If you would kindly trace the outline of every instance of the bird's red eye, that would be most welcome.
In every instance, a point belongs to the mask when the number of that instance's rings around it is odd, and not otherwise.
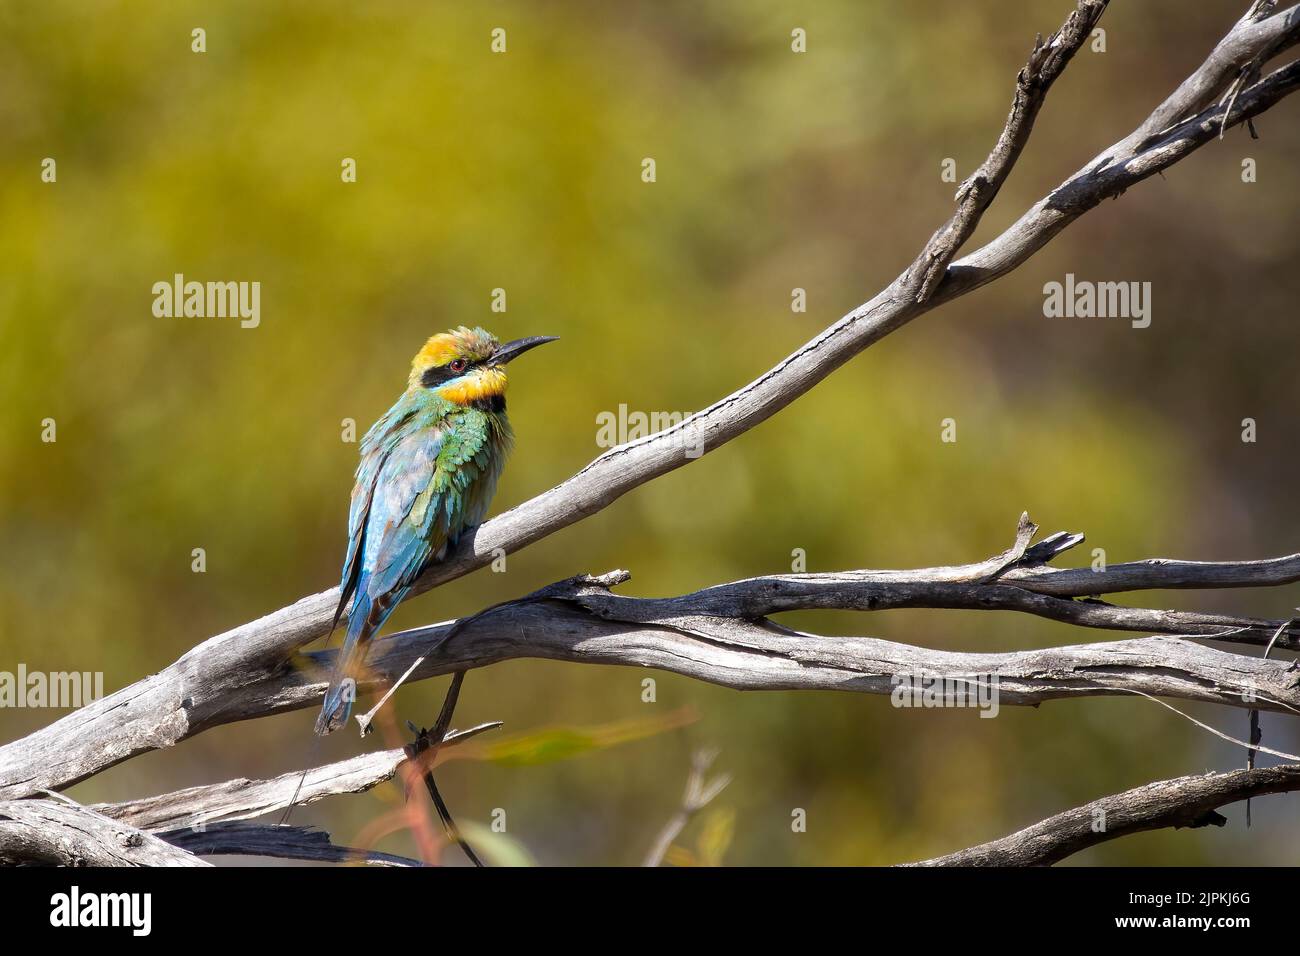
[[[459,358],[452,361],[449,365],[449,367],[452,372],[459,373],[463,372],[467,366],[466,360]]]

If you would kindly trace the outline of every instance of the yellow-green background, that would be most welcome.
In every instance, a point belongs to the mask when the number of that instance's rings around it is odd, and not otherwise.
[[[339,440],[343,417],[368,425],[402,390],[409,358],[431,332],[480,322],[504,337],[553,333],[563,339],[512,367],[511,411],[519,442],[496,499],[500,511],[564,479],[595,455],[596,414],[619,408],[692,411],[745,383],[892,279],[950,210],[953,187],[938,175],[946,156],[967,176],[997,136],[1031,38],[1060,24],[1069,2],[364,3],[3,2],[0,17],[0,669],[104,671],[109,691],[166,665],[193,644],[336,581],[356,447]],[[479,572],[401,607],[389,630],[464,613],[578,572],[631,568],[626,594],[663,595],[789,567],[792,548],[806,549],[809,570],[930,565],[980,559],[1006,546],[1022,509],[1049,530],[1082,530],[1111,562],[1145,557],[1252,558],[1295,551],[1297,242],[1300,106],[1288,101],[1259,120],[1259,142],[1240,131],[1090,214],[1012,276],[906,327],[755,431],[510,559],[506,575]],[[512,849],[543,863],[635,863],[678,801],[692,748],[711,744],[735,780],[715,806],[735,818],[728,864],[881,864],[937,854],[1000,835],[1063,808],[1156,778],[1242,765],[1245,755],[1145,700],[1068,701],[977,720],[973,713],[894,710],[884,698],[832,693],[740,693],[659,674],[657,704],[640,702],[642,671],[519,660],[470,675],[457,722],[503,719],[509,732],[595,727],[695,708],[689,727],[536,765],[460,761],[440,775],[452,809],[470,826],[505,808]],[[1118,2],[1105,18],[1108,52],[1082,51],[1051,96],[1028,150],[976,238],[989,238],[1062,178],[1133,127],[1199,61],[1246,3]],[[226,727],[123,765],[71,790],[79,800],[121,799],[304,765],[313,716],[301,713]],[[1006,650],[1111,637],[1015,615],[913,611],[787,615],[790,625],[965,650]],[[1293,863],[1300,848],[1293,796],[1257,800],[1251,832],[1235,806],[1227,830],[1170,831],[1116,841],[1076,858],[1089,863]],[[1152,281],[1154,324],[1043,318],[1042,285],[1069,272],[1082,279]],[[262,326],[242,331],[234,320],[154,318],[151,285],[180,272],[190,279],[261,281]],[[348,843],[398,799],[391,788],[298,812]],[[1280,617],[1300,602],[1293,588],[1138,599]],[[398,715],[431,723],[443,681],[401,691]],[[3,741],[51,721],[58,711],[0,712]],[[1191,709],[1238,737],[1247,734],[1244,710]],[[1265,718],[1266,744],[1300,748],[1294,721]],[[340,758],[377,743],[332,737],[315,759]],[[489,31],[507,28],[508,54],[489,52]],[[943,418],[958,419],[958,443],[938,441]],[[508,290],[508,313],[489,312],[492,288]],[[341,158],[357,159],[359,182],[340,182]],[[808,53],[790,52],[791,28],[807,29]],[[808,289],[808,313],[790,312],[794,286]],[[58,184],[39,181],[45,156],[58,160]],[[1242,418],[1258,420],[1258,443],[1240,442]],[[43,418],[58,420],[58,443],[40,443]],[[791,808],[807,809],[807,833],[790,832]],[[1258,160],[1258,183],[1240,182],[1245,156]],[[207,29],[207,53],[190,52],[192,28]],[[193,547],[207,549],[207,573],[190,572]],[[640,181],[645,156],[657,160],[658,183]],[[400,832],[380,847],[415,852]]]

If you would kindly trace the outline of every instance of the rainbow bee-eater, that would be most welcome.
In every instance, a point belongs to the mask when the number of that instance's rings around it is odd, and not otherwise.
[[[339,653],[315,730],[326,735],[347,722],[368,645],[424,569],[445,558],[463,533],[479,525],[485,516],[514,438],[506,415],[507,362],[554,337],[529,337],[502,344],[484,329],[462,327],[431,337],[413,359],[406,391],[363,437],[349,516],[349,541],[343,565],[336,625],[351,598],[346,637]]]

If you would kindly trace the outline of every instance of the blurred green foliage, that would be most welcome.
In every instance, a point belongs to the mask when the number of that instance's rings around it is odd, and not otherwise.
[[[340,441],[342,419],[372,422],[403,389],[408,359],[431,332],[480,322],[505,337],[556,333],[564,341],[512,369],[511,413],[520,441],[496,500],[501,511],[567,477],[595,455],[595,415],[619,408],[694,411],[752,378],[894,277],[949,211],[953,187],[938,175],[948,156],[966,176],[993,144],[1031,38],[1061,22],[1067,2],[822,2],[367,4],[362,3],[0,2],[0,389],[0,668],[103,670],[110,690],[164,666],[197,642],[336,581],[357,446]],[[805,549],[810,571],[976,561],[1007,546],[1022,509],[1049,530],[1081,530],[1114,561],[1153,556],[1242,559],[1294,551],[1296,237],[1300,114],[1290,101],[1260,119],[1260,142],[1238,132],[1082,220],[1015,274],[889,337],[770,422],[510,559],[507,574],[476,573],[402,607],[389,629],[460,615],[578,572],[631,568],[626,594],[665,595],[790,566],[792,549]],[[656,703],[641,702],[642,671],[520,661],[473,673],[457,723],[501,718],[509,731],[647,720],[689,705],[701,716],[691,727],[556,762],[456,763],[441,776],[449,802],[469,832],[506,807],[514,862],[635,863],[678,802],[694,746],[716,746],[733,781],[713,822],[696,821],[682,839],[715,863],[891,864],[991,838],[1076,803],[1161,776],[1240,765],[1244,756],[1144,700],[1070,701],[979,720],[972,713],[891,709],[887,700],[850,694],[739,693],[659,674]],[[1194,66],[1245,4],[1154,0],[1109,11],[1107,53],[1082,52],[1052,95],[1025,156],[976,238],[991,237],[1051,186],[1128,130]],[[135,759],[72,790],[84,800],[118,799],[303,765],[312,716],[300,713],[211,731],[172,750]],[[1012,615],[913,612],[787,615],[788,625],[970,650],[1023,648],[1106,637]],[[1165,832],[1114,842],[1077,859],[1105,863],[1292,862],[1299,846],[1285,797],[1256,803],[1254,827]],[[1154,325],[1044,319],[1041,286],[1069,271],[1083,278],[1154,282]],[[155,319],[150,286],[178,272],[189,278],[262,282],[262,325],[242,331],[232,319]],[[1298,591],[1143,595],[1166,604],[1286,616]],[[385,808],[378,794],[315,805],[302,813],[346,840]],[[443,688],[435,681],[400,692],[400,715],[430,724]],[[50,712],[0,712],[0,740],[50,721]],[[1294,751],[1295,723],[1265,718],[1266,743]],[[1241,737],[1245,712],[1195,711]],[[318,759],[354,754],[358,740],[336,734]],[[1258,160],[1259,183],[1241,184],[1241,157]],[[1244,416],[1259,421],[1258,444],[1238,440]],[[794,26],[808,30],[808,54],[789,52]],[[508,54],[488,51],[495,26],[507,28]],[[938,441],[943,418],[958,418],[958,442]],[[791,288],[807,289],[808,313],[791,313]],[[58,183],[40,182],[42,158],[57,159]],[[340,182],[342,158],[357,159],[358,182]],[[508,313],[488,311],[496,287],[508,290]],[[40,442],[42,419],[57,420],[58,443]],[[190,572],[194,547],[207,549],[207,573]],[[790,832],[794,807],[807,809],[807,833]],[[193,28],[206,29],[207,53],[190,52]],[[639,178],[645,156],[657,160],[657,183]],[[414,852],[400,832],[383,849]]]
[[[645,739],[692,723],[698,718],[689,707],[654,717],[621,721],[594,727],[546,727],[491,742],[463,746],[452,752],[453,757],[490,760],[508,766],[531,766],[574,757],[594,751]]]

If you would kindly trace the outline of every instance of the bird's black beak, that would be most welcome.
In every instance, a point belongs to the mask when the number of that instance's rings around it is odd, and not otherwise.
[[[558,337],[550,336],[532,336],[515,340],[501,345],[491,357],[491,365],[504,365],[525,352],[537,346],[557,340]]]

